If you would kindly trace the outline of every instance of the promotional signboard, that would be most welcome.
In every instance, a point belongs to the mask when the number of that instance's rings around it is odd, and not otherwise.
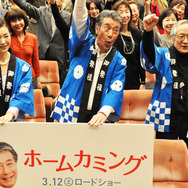
[[[17,180],[14,188],[56,188],[60,187],[81,188],[93,188],[97,187],[106,188],[134,188],[143,187],[152,188],[153,176],[153,147],[154,129],[152,125],[134,125],[112,124],[105,124],[98,127],[92,127],[86,124],[70,124],[48,123],[26,123],[8,123],[0,127],[0,141],[10,144],[18,154],[17,169]],[[1,178],[1,173],[11,173],[9,177],[4,178],[8,184],[14,176],[11,168],[7,167],[6,172],[1,164],[1,156],[2,152],[0,152],[0,184],[3,188]]]

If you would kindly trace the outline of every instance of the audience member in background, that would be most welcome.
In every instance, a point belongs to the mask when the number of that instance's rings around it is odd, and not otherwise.
[[[188,11],[187,8],[187,4],[185,0],[173,0],[170,5],[170,8],[175,9],[177,12],[178,16],[178,20],[181,20],[185,18],[185,11]]]
[[[9,48],[11,44],[11,37],[10,33],[9,28],[4,20],[0,18],[0,71],[0,124],[4,124],[5,122],[9,122],[17,119],[20,110],[33,116],[34,114],[34,101],[33,92],[32,77],[32,73],[30,65],[24,61],[14,56],[13,52]],[[22,121],[23,119],[25,117],[22,117]]]
[[[143,44],[141,44],[141,64],[147,71],[151,73],[155,73],[156,77],[156,82],[155,86],[148,110],[146,118],[146,124],[154,124],[156,132],[156,138],[163,139],[183,139],[188,147],[188,116],[187,118],[188,110],[188,91],[187,93],[188,87],[188,20],[181,20],[177,22],[174,25],[171,31],[171,36],[173,45],[169,48],[163,49],[154,45],[153,38],[153,34],[152,30],[158,21],[158,16],[151,14],[144,18],[145,30],[143,36]]]
[[[132,11],[132,17],[131,21],[136,27],[138,29],[142,32],[144,31],[144,27],[143,20],[140,19],[139,8],[138,3],[136,1],[132,0],[128,0],[130,6]]]
[[[34,89],[41,88],[40,77],[39,57],[38,52],[38,44],[37,37],[34,35],[26,31],[27,25],[28,27],[29,22],[28,18],[25,12],[21,9],[17,7],[12,7],[14,8],[9,9],[5,15],[4,18],[10,28],[12,34],[11,35],[11,44],[10,48],[11,48],[15,56],[25,61],[30,65],[32,69],[33,87]]]
[[[104,123],[108,118],[108,121],[118,121],[120,117],[123,100],[123,87],[125,79],[125,75],[126,61],[122,55],[112,46],[118,36],[122,26],[122,17],[115,11],[105,10],[100,13],[96,20],[96,31],[97,37],[92,36],[89,30],[90,23],[85,0],[76,0],[74,5],[73,16],[69,39],[70,61],[70,67],[65,81],[62,87],[53,111],[52,114],[52,118],[55,119],[61,123],[65,122],[70,122],[74,123],[79,122],[88,122],[91,126],[95,125],[96,126]]]
[[[111,10],[114,4],[118,1],[120,0],[107,0],[105,6],[104,10],[105,9],[107,9]],[[142,20],[144,16],[144,6],[140,3],[137,1],[136,2],[138,3],[139,11],[139,15]]]
[[[126,81],[124,87],[125,90],[132,89],[144,89],[145,87],[145,70],[141,67],[140,62],[140,49],[141,35],[141,31],[135,28],[131,25],[132,13],[131,9],[127,1],[123,0],[124,1],[119,1],[114,4],[113,9],[114,10],[118,12],[122,18],[123,22],[123,28],[114,44],[114,45],[120,53],[124,56],[127,61],[126,77]]]
[[[28,3],[24,0],[14,0],[15,3],[28,14],[31,19],[31,17],[37,20],[38,24],[38,30],[37,34],[39,49],[39,59],[42,60],[55,60],[58,62],[59,70],[60,82],[60,86],[62,85],[67,73],[67,56],[66,54],[67,50],[65,47],[65,43],[63,38],[62,37],[60,32],[56,26],[55,23],[50,6],[42,6],[38,8]],[[70,20],[71,14],[63,10],[61,10],[61,6],[63,2],[63,0],[56,0],[57,5],[59,9],[61,15],[64,19],[68,26],[69,24],[70,26]]]
[[[99,14],[102,10],[102,8],[100,2],[97,0],[89,0],[87,1],[86,2],[86,6],[88,10],[88,12],[90,19],[90,28],[91,34],[95,36],[96,35],[95,32],[95,25],[96,19],[99,15]]]
[[[155,44],[159,47],[166,48],[171,46],[172,44],[171,38],[170,34],[173,26],[178,20],[178,16],[176,10],[168,8],[164,10],[163,10],[159,17],[158,23],[160,28],[162,28],[164,30],[164,34],[163,35],[159,34],[157,30],[154,27],[154,40]]]

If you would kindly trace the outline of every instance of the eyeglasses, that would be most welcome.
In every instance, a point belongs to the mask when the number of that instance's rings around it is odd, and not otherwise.
[[[186,39],[185,38],[186,36],[188,41],[188,34],[180,34],[178,35],[177,36],[178,40],[182,41]]]

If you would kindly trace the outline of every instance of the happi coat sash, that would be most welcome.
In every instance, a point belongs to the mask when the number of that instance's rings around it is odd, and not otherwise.
[[[16,62],[15,73],[14,77],[13,88],[10,102],[9,107],[15,107],[27,113],[32,116],[34,116],[34,98],[33,91],[32,78],[32,74],[30,65],[26,62],[18,58],[16,58]]]
[[[87,28],[84,34],[81,39],[77,35],[73,23],[70,30],[69,42],[70,64],[68,73],[64,83],[61,89],[60,95],[59,95],[51,116],[53,118],[61,122],[77,122],[80,105],[81,98],[86,75],[87,68],[90,61],[91,56],[93,52],[93,42],[95,38],[92,36],[89,30],[89,24],[90,26],[89,19],[87,21]],[[123,100],[123,88],[125,80],[125,69],[127,64],[125,59],[117,50],[110,64],[108,69],[104,85],[100,107],[106,105],[110,106],[114,108],[115,112],[110,114],[111,115],[107,118],[111,121],[118,121],[120,117],[121,113],[122,106]],[[100,90],[100,87],[95,88]]]
[[[156,131],[161,132],[169,132],[170,128],[171,103],[172,99],[173,79],[171,68],[171,62],[170,53],[168,48],[163,49],[154,45],[155,51],[155,65],[153,66],[151,62],[150,63],[144,52],[143,45],[141,41],[141,63],[142,67],[150,73],[155,73],[156,77],[156,81],[151,100],[149,105],[145,123],[148,124],[154,124],[155,128]]]

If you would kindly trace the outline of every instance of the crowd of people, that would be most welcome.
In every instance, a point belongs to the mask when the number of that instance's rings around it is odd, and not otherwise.
[[[0,68],[1,72],[0,83],[0,123],[16,120],[21,112],[33,115],[34,111],[33,102],[33,89],[41,88],[39,60],[56,60],[58,64],[61,90],[53,109],[51,117],[60,123],[69,122],[86,122],[93,126],[97,126],[106,122],[115,122],[120,119],[123,97],[123,90],[137,89],[146,89],[146,71],[156,75],[156,82],[146,118],[146,124],[155,124],[156,138],[177,139],[183,139],[188,146],[188,94],[188,68],[187,64],[188,58],[188,17],[187,2],[183,0],[145,0],[141,1],[131,0],[109,0],[103,1],[93,0],[0,0]]]

